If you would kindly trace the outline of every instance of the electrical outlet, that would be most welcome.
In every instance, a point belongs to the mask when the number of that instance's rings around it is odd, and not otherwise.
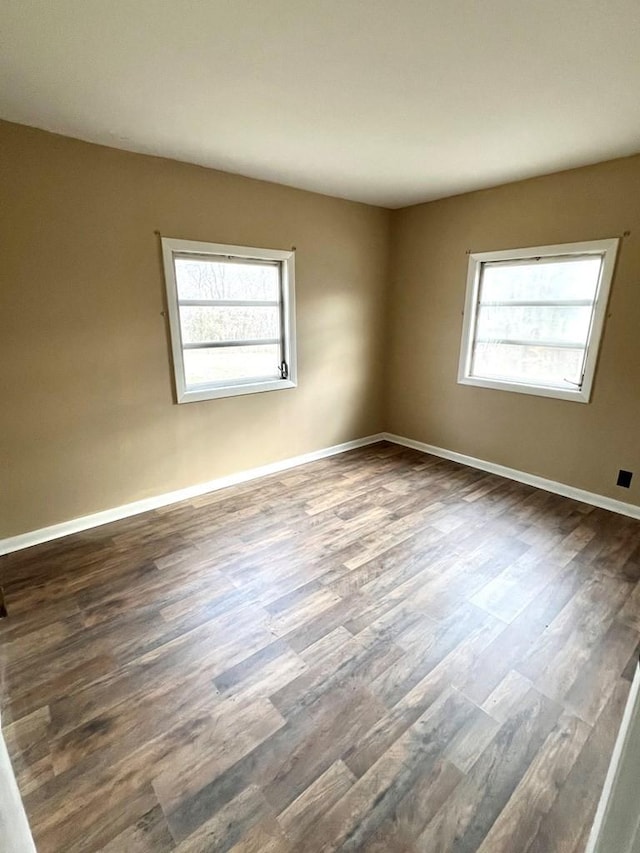
[[[633,474],[632,472],[620,469],[618,475],[617,481],[616,485],[626,488],[630,487]]]

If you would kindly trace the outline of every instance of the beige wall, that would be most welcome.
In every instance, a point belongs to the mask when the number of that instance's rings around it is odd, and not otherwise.
[[[387,427],[390,431],[437,446],[464,453],[632,503],[640,504],[640,155],[404,209],[393,214],[393,306]],[[460,385],[456,384],[467,267],[466,251],[484,251],[613,237],[632,231],[621,243],[591,403],[585,404]],[[631,490],[614,486],[619,467],[636,472]]]
[[[0,538],[6,537],[376,432],[383,427],[381,370],[388,255],[389,217],[388,211],[166,160],[96,146],[12,124],[0,123]],[[296,245],[298,356],[299,388],[175,406],[164,307],[164,283],[157,231],[171,237],[286,249]]]
[[[123,152],[0,122],[0,478],[0,539],[386,429],[396,433],[640,505],[640,156],[611,162],[396,211],[388,211],[162,159]],[[478,251],[617,236],[628,230],[620,251],[592,400],[590,405],[457,385],[456,380],[468,250]],[[297,247],[298,389],[175,406],[164,306],[164,284],[157,232],[179,238],[281,248]],[[630,491],[614,486],[620,467],[636,472]]]

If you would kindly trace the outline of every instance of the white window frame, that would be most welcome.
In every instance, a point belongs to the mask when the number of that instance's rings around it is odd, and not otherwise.
[[[292,388],[297,387],[297,375],[295,333],[295,251],[258,248],[167,238],[162,238],[162,246],[177,402],[183,403]],[[253,379],[201,384],[197,386],[187,386],[185,378],[178,294],[174,258],[190,256],[244,260],[278,262],[280,269],[280,297],[282,317],[282,359],[286,367],[286,379]]]
[[[479,253],[471,253],[469,257],[464,315],[458,374],[458,383],[466,385],[587,403],[590,401],[594,376],[601,342],[610,289],[619,242],[618,238]],[[471,374],[471,369],[476,329],[482,270],[485,263],[499,261],[541,260],[545,258],[578,256],[597,255],[603,258],[588,337],[581,384],[574,390],[507,380],[478,377]]]

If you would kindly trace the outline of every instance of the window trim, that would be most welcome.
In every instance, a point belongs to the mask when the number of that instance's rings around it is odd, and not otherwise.
[[[611,283],[613,276],[620,238],[607,239],[469,254],[468,268],[458,375],[459,384],[586,403],[590,402],[594,377],[602,339]],[[476,326],[482,265],[488,262],[538,260],[555,257],[601,255],[603,259],[600,276],[596,292],[594,310],[587,340],[583,375],[581,385],[574,390],[512,381],[477,377],[470,374]]]
[[[193,402],[297,387],[296,341],[295,334],[295,249],[291,251],[202,242],[163,237],[161,241],[167,300],[171,346],[177,403]],[[280,267],[283,354],[288,370],[286,379],[277,379],[237,381],[233,384],[217,384],[211,383],[194,388],[186,385],[184,372],[183,349],[179,311],[179,304],[174,262],[175,256],[194,255],[214,259],[221,256],[228,260],[235,258],[244,261],[276,261]]]

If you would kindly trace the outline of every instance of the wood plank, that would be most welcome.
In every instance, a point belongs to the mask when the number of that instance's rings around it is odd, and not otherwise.
[[[185,838],[180,841],[181,832],[179,828],[172,827],[173,836],[180,842],[175,847],[176,853],[203,853],[203,851],[219,851],[223,853],[232,847],[258,823],[270,814],[270,808],[258,786],[248,786],[235,798],[222,808],[206,822]],[[169,823],[171,827],[171,817]]]
[[[417,850],[432,853],[470,853],[477,850],[505,806],[545,740],[555,725],[560,714],[560,708],[532,688],[523,700],[515,713],[510,717],[466,776],[416,841]],[[512,838],[513,849],[518,849],[517,842]]]
[[[103,847],[103,853],[149,853],[168,853],[176,848],[160,806],[156,806],[138,820],[120,833]]]
[[[475,707],[455,689],[444,692],[380,758],[324,816],[321,827],[314,837],[307,839],[307,850],[332,850],[357,851],[393,813],[420,776],[436,769],[437,762],[450,738],[456,734]],[[328,844],[324,839],[332,839]]]
[[[540,823],[537,833],[526,849],[526,853],[547,853],[550,849],[561,853],[582,853],[579,847],[586,826],[591,826],[601,792],[630,685],[622,679],[617,682],[605,707],[553,803],[552,807]]]
[[[294,846],[303,846],[306,837],[314,835],[317,830],[323,814],[342,798],[355,782],[356,778],[341,760],[334,763],[322,774],[278,816],[278,821],[285,834]]]
[[[573,717],[563,716],[541,747],[510,798],[478,849],[478,853],[513,853],[514,839],[518,840],[519,849],[524,851],[528,848],[554,802],[558,791],[564,784],[591,731],[588,725]]]
[[[605,773],[640,643],[640,522],[411,450],[381,443],[0,558],[0,581],[6,589],[10,618],[0,620],[3,726],[40,853],[68,853],[232,850],[236,853],[291,853],[351,849],[366,853],[515,853],[581,853]]]

